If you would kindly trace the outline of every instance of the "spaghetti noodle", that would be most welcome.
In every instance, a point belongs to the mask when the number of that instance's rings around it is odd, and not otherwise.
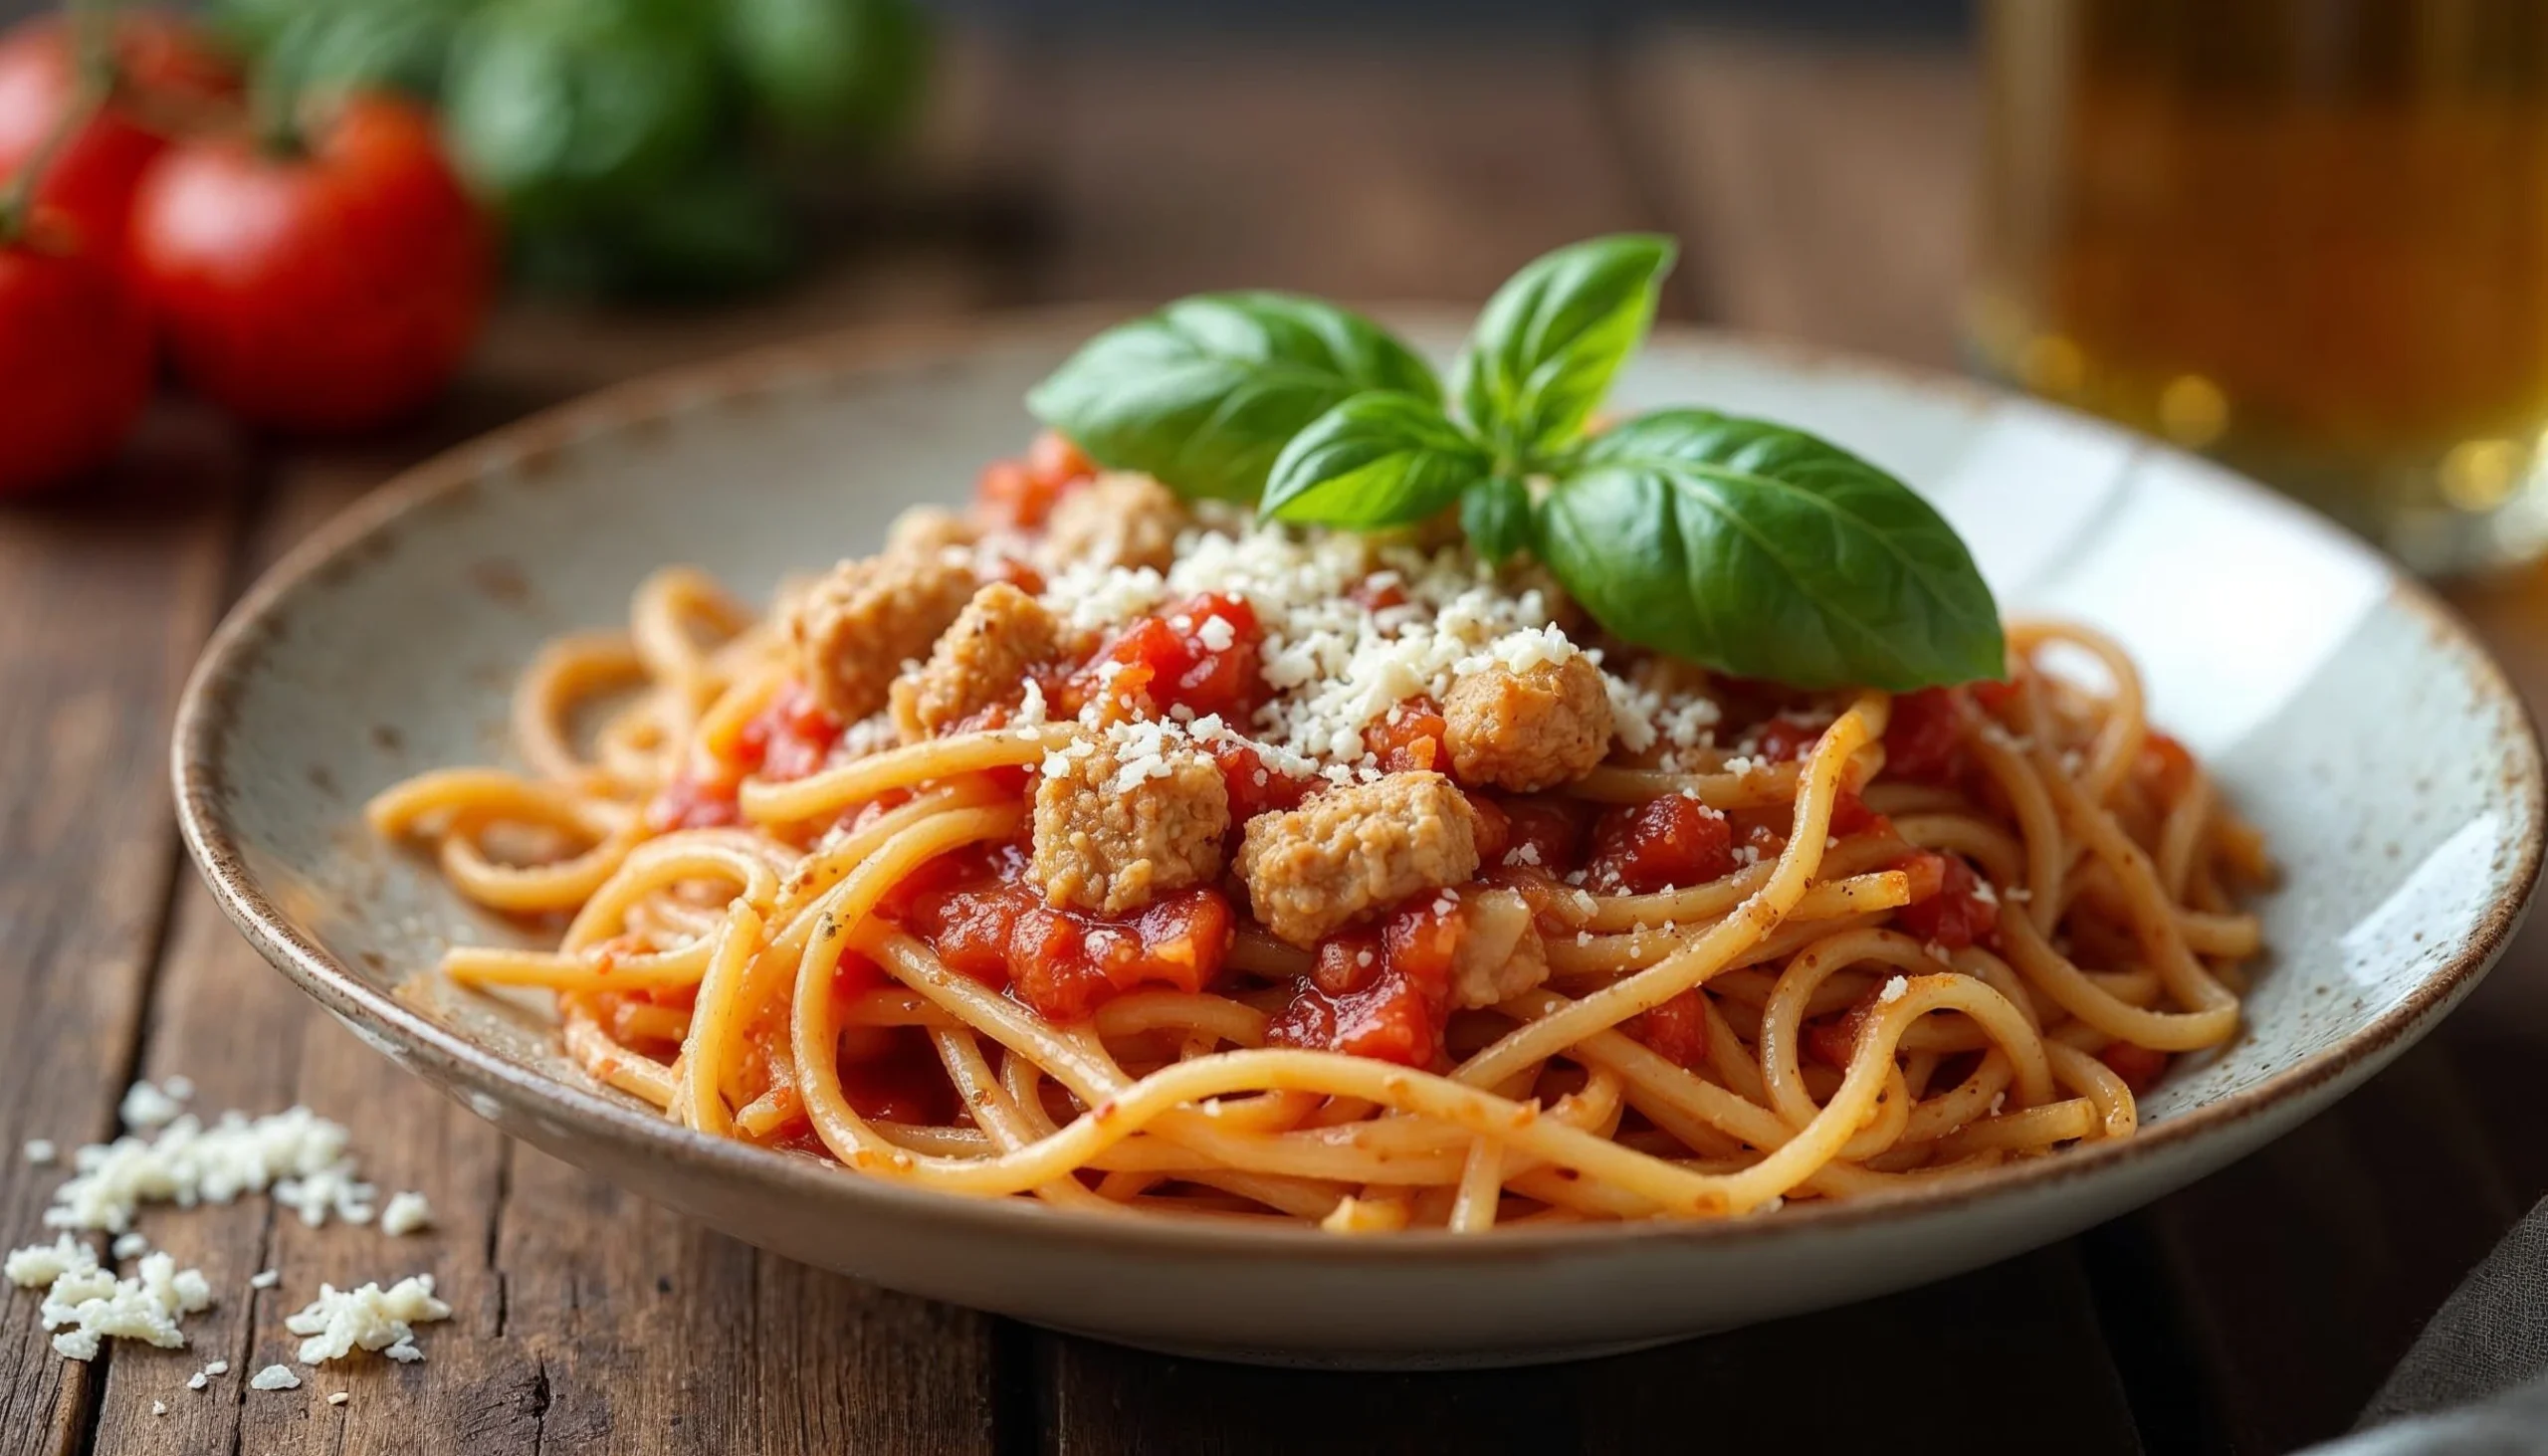
[[[2134,667],[2109,641],[2077,626],[2014,627],[2010,681],[1909,694],[1807,694],[1720,679],[1595,640],[1551,591],[1424,541],[1303,535],[1193,515],[1050,442],[987,475],[973,518],[909,517],[884,554],[790,589],[758,618],[694,570],[666,570],[642,586],[629,632],[559,640],[523,677],[512,723],[528,771],[441,769],[392,787],[368,809],[377,833],[429,842],[458,893],[493,911],[556,927],[553,950],[454,947],[442,967],[458,983],[554,991],[566,1049],[597,1078],[704,1132],[833,1159],[867,1176],[1109,1215],[1313,1221],[1343,1233],[1755,1213],[1794,1197],[1855,1198],[2135,1132],[2138,1100],[2175,1055],[2229,1039],[2259,929],[2232,898],[2269,875],[2261,844],[2182,747],[2147,724]]]

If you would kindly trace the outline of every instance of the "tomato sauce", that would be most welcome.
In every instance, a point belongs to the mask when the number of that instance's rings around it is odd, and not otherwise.
[[[1560,878],[1584,866],[1589,835],[1594,811],[1582,800],[1561,796],[1506,798],[1497,802],[1507,822],[1507,845],[1502,861],[1535,868]]]
[[[1805,1022],[1802,1031],[1803,1050],[1813,1059],[1836,1069],[1846,1069],[1864,1024],[1874,1012],[1881,990],[1880,984],[1864,993],[1845,1010]]]
[[[1895,911],[1895,926],[1905,934],[1950,950],[1978,943],[1996,946],[1998,911],[1995,901],[1982,898],[1980,880],[1968,862],[1958,855],[1923,852],[1908,857],[1895,867],[1912,876],[1914,900]]]
[[[2097,1053],[2098,1059],[2116,1074],[2136,1097],[2146,1094],[2165,1072],[2172,1059],[2169,1053],[2123,1041],[2114,1041]]]
[[[1218,975],[1233,939],[1235,917],[1225,897],[1215,888],[1201,887],[1163,894],[1142,910],[1118,917],[1052,907],[1025,874],[1026,851],[1011,844],[985,856],[948,856],[938,863],[950,866],[892,908],[908,927],[927,940],[950,968],[1006,992],[1057,1024],[1084,1021],[1109,1000],[1146,985],[1198,992]]]
[[[1950,786],[1963,781],[1970,763],[1963,745],[1966,717],[1960,689],[1930,688],[1894,697],[1884,740],[1886,750],[1885,773],[1911,781]]]
[[[1628,1034],[1668,1060],[1688,1070],[1695,1070],[1708,1060],[1708,1042],[1705,1012],[1697,989],[1682,992],[1632,1019],[1626,1028]]]
[[[1403,902],[1376,927],[1352,926],[1321,942],[1313,970],[1298,980],[1291,1002],[1268,1024],[1267,1044],[1339,1052],[1419,1068],[1429,1067],[1439,1058],[1448,1011],[1454,958],[1467,927],[1463,908],[1452,902],[1446,910],[1438,892],[1427,890]]]
[[[1045,525],[1054,505],[1067,493],[1094,478],[1098,466],[1058,432],[1045,431],[1036,438],[1024,459],[996,461],[982,471],[975,483],[976,514],[992,524],[1018,530],[1039,530]]]
[[[1246,724],[1267,696],[1260,661],[1264,631],[1252,607],[1242,597],[1217,592],[1196,595],[1159,615],[1142,618],[1121,630],[1063,684],[1058,695],[1062,713],[1075,714],[1089,702],[1112,698],[1128,718],[1165,718],[1180,707],[1196,718],[1216,715],[1235,728]]]
[[[845,1057],[838,1068],[844,1098],[866,1119],[908,1124],[945,1125],[955,1120],[961,1103],[926,1033],[919,1027],[878,1028],[884,1048],[867,1056]]]
[[[1445,741],[1448,727],[1439,707],[1431,698],[1419,696],[1402,702],[1368,727],[1363,733],[1365,749],[1376,756],[1384,772],[1433,770],[1448,773],[1449,761]]]
[[[1603,812],[1592,828],[1592,850],[1587,869],[1589,886],[1603,893],[1643,894],[1708,883],[1735,871],[1732,827],[1725,815],[1686,795],[1675,793],[1634,805],[1617,806]]]
[[[1313,776],[1299,776],[1267,763],[1252,744],[1223,737],[1203,744],[1223,774],[1232,825],[1240,825],[1259,814],[1294,809],[1325,781]]]

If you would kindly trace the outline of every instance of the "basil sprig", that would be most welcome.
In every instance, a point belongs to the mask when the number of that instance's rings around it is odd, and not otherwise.
[[[1148,473],[1182,494],[1252,502],[1260,496],[1273,461],[1291,439],[1332,407],[1367,391],[1396,392],[1430,403],[1441,394],[1430,366],[1395,336],[1361,315],[1321,301],[1273,292],[1196,295],[1098,335],[1028,394],[1028,409],[1105,466]]]
[[[1663,237],[1621,234],[1563,247],[1519,271],[1484,308],[1454,372],[1455,415],[1431,371],[1409,347],[1367,318],[1314,300],[1266,293],[1195,296],[1099,335],[1029,395],[1029,409],[1106,466],[1146,471],[1182,494],[1254,502],[1268,519],[1366,531],[1410,524],[1456,508],[1462,530],[1491,562],[1529,551],[1614,636],[1724,671],[1808,688],[1863,684],[1898,691],[2004,676],[2005,648],[1995,602],[1961,539],[1917,494],[1876,466],[1798,429],[1694,409],[1657,410],[1588,437],[1587,424],[1649,327],[1676,250]]]

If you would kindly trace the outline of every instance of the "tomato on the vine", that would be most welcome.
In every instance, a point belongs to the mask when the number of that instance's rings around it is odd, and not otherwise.
[[[489,224],[446,160],[430,116],[409,103],[380,94],[351,94],[312,107],[301,135],[288,146],[235,134],[181,143],[160,159],[134,200],[130,261],[178,367],[194,389],[253,423],[299,431],[347,431],[384,423],[421,406],[444,386],[475,339],[490,301],[495,257]]]
[[[37,157],[64,117],[88,104],[91,86],[104,87],[95,111],[73,131],[51,159],[36,201],[86,234],[94,246],[110,256],[121,238],[133,194],[145,170],[169,143],[172,127],[219,112],[236,103],[241,80],[229,60],[181,17],[164,10],[140,8],[114,11],[104,56],[82,57],[78,31],[59,14],[33,17],[0,36],[0,180],[11,177]]]
[[[0,218],[0,495],[47,485],[96,467],[110,457],[147,400],[152,380],[151,338],[146,314],[130,294],[112,258],[97,250],[73,223],[52,212],[25,216],[20,198],[15,209]]]

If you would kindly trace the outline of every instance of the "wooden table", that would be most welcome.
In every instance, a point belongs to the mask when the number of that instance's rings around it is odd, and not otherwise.
[[[173,694],[216,615],[262,565],[315,521],[437,445],[613,377],[819,327],[1077,298],[1153,299],[1208,286],[1281,285],[1359,299],[1476,299],[1542,247],[1613,228],[1666,228],[1687,243],[1669,313],[1949,365],[1974,106],[1961,60],[1665,30],[1580,43],[1242,39],[1077,45],[1021,33],[958,45],[909,192],[832,271],[788,297],[710,314],[606,317],[518,308],[499,320],[472,375],[436,417],[398,439],[325,449],[245,442],[202,413],[170,405],[108,484],[0,514],[0,1145],[104,1137],[130,1077],[188,1073],[208,1108],[312,1105],[351,1126],[381,1185],[430,1189],[442,1224],[418,1241],[277,1217],[265,1201],[145,1219],[150,1238],[208,1272],[223,1302],[190,1323],[190,1352],[119,1347],[90,1366],[54,1357],[22,1293],[0,1306],[0,1452],[1068,1451],[1678,1448],[1739,1434],[1809,1448],[2274,1451],[2341,1431],[2450,1285],[2548,1182],[2534,1059],[2548,1049],[2541,939],[2528,936],[2453,1023],[2331,1114],[2229,1172],[2077,1240],[1895,1298],[1631,1356],[1522,1373],[1358,1377],[1287,1374],[1134,1353],[877,1290],[756,1253],[506,1140],[326,1023],[224,925],[175,846],[162,764]],[[321,1279],[391,1277],[430,1268],[457,1309],[414,1367],[364,1359],[284,1395],[245,1392],[241,1372],[289,1355],[281,1318]],[[2528,577],[2459,596],[2533,691],[2548,688],[2548,585]],[[58,1175],[0,1159],[0,1240],[27,1242]],[[234,1370],[201,1394],[181,1382],[213,1356]],[[284,1289],[250,1297],[247,1276],[272,1265]]]

